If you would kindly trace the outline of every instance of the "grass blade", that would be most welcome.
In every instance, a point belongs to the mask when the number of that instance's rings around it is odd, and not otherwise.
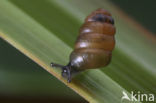
[[[71,0],[70,1],[50,0],[45,1],[39,0],[37,2],[34,0],[30,1],[26,0],[21,1],[19,0],[14,0],[10,1],[1,1],[0,6],[0,36],[37,63],[64,83],[86,99],[91,102],[95,102],[114,103],[114,101],[121,103],[122,91],[128,91],[127,93],[135,90],[140,91],[144,93],[151,93],[156,94],[155,92],[156,82],[155,84],[156,79],[155,72],[156,74],[154,59],[156,58],[154,54],[155,50],[155,45],[144,35],[137,29],[131,24],[127,25],[126,20],[119,16],[117,12],[113,7],[110,2],[106,1],[96,0],[98,1],[90,0],[92,1],[86,0],[85,2],[81,0],[75,2]],[[113,57],[112,62],[108,67],[100,69],[94,70],[90,70],[83,72],[79,74],[73,79],[72,83],[68,83],[62,78],[60,74],[60,70],[54,69],[49,66],[50,62],[54,61],[61,64],[66,64],[68,61],[69,55],[72,50],[73,44],[76,38],[78,29],[84,18],[90,11],[100,7],[104,7],[113,13],[116,20],[117,32],[116,36],[117,42],[117,47],[113,53]],[[124,101],[127,103],[130,101]],[[81,5],[81,8],[78,7]]]

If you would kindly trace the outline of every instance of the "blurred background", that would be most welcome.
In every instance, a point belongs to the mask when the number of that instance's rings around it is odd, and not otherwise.
[[[70,103],[88,103],[84,99],[67,87],[62,83],[54,77],[27,57],[21,53],[16,49],[4,41],[4,40],[0,39],[0,101],[1,103],[6,102],[17,102],[15,103],[22,102],[28,103],[37,102],[45,102]],[[152,0],[143,0],[139,1],[135,0],[111,0],[112,3],[117,6],[132,18],[143,26],[150,31],[155,35],[156,33],[156,22],[155,17],[156,19],[156,12],[155,14],[156,7],[155,5],[156,1]]]
[[[155,17],[156,19],[156,13],[154,11],[156,10],[156,6],[153,5],[156,3],[156,1],[154,0],[143,0],[139,1],[139,0],[138,1],[134,0],[111,0],[116,6],[121,7],[119,8],[123,11],[129,16],[147,29],[152,32],[153,32],[154,36],[156,33],[156,22]]]

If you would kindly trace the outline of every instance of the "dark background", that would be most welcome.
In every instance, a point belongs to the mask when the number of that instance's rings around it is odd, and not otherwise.
[[[124,12],[134,19],[139,23],[141,24],[146,28],[152,32],[153,32],[154,35],[156,35],[156,5],[155,7],[156,1],[154,0],[111,0],[114,4],[120,7]]]

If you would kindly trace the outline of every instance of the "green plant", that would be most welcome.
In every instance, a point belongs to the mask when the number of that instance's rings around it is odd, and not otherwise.
[[[156,53],[155,41],[151,41],[145,34],[147,34],[138,29],[137,25],[130,20],[123,16],[109,1],[105,0],[104,1],[98,0],[84,0],[75,1],[47,0],[44,1],[40,0],[36,1],[34,0],[30,1],[26,0],[21,1],[19,0],[12,0],[8,1],[0,1],[0,36],[9,43],[15,47],[23,53],[56,77],[63,82],[68,86],[87,100],[91,102],[99,102],[114,103],[114,101],[121,103],[122,91],[127,91],[128,95],[133,90],[142,92],[147,93],[151,93],[156,94],[155,90],[156,84],[156,69],[155,71],[156,64],[154,63],[156,58],[155,51]],[[107,67],[99,69],[93,70],[88,70],[79,74],[73,78],[72,83],[67,83],[65,79],[61,77],[59,69],[54,69],[49,66],[50,62],[54,61],[58,63],[65,64],[68,62],[69,55],[72,50],[73,45],[76,38],[78,34],[78,29],[82,23],[86,15],[99,7],[103,7],[111,12],[116,21],[117,32],[116,35],[116,47],[113,53],[112,63]]]

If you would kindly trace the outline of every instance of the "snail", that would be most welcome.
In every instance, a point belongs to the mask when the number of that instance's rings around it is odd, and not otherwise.
[[[108,11],[101,8],[99,8],[91,13],[89,16],[87,16],[84,23],[80,29],[78,37],[76,41],[74,49],[70,55],[70,59],[69,63],[65,66],[59,64],[51,63],[52,68],[53,67],[57,67],[62,69],[62,75],[63,77],[67,76],[67,81],[70,82],[71,82],[71,76],[73,72],[77,72],[82,71],[88,69],[94,69],[107,66],[110,62],[112,54],[112,50],[114,49],[115,43],[115,37],[114,39],[115,31],[114,20],[111,15]]]

